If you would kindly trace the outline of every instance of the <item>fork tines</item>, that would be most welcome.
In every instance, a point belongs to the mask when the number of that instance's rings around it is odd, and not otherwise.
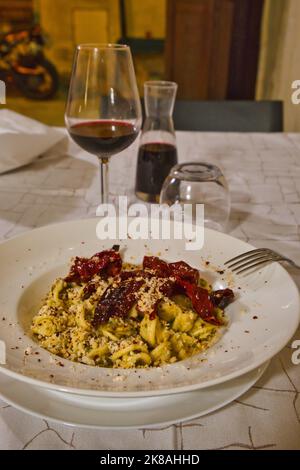
[[[255,249],[241,254],[223,263],[234,272],[238,274],[244,272],[271,261],[276,261],[281,257],[271,250],[266,248],[258,248],[260,249]]]

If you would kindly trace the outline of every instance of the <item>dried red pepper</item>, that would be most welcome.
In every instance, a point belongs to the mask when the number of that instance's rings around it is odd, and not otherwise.
[[[166,297],[171,298],[176,294],[181,293],[185,294],[191,301],[194,309],[202,319],[208,322],[219,326],[222,322],[215,316],[215,308],[218,307],[223,309],[233,300],[234,296],[233,292],[229,289],[220,290],[210,293],[198,285],[199,279],[199,271],[191,267],[186,263],[182,261],[172,263],[168,263],[156,257],[145,256],[143,262],[143,268],[150,271],[137,270],[121,272],[122,262],[120,262],[119,254],[112,250],[95,255],[102,259],[94,260],[95,264],[90,265],[89,263],[94,257],[90,260],[84,260],[88,264],[81,269],[80,263],[72,267],[70,275],[80,276],[81,281],[94,274],[99,273],[99,266],[101,266],[100,272],[120,274],[119,279],[119,284],[115,287],[109,287],[103,295],[96,308],[93,322],[95,327],[106,322],[112,316],[125,317],[138,299],[138,291],[144,283],[144,279],[153,277],[162,278],[166,280],[160,288],[161,293]],[[158,305],[160,301],[155,300],[150,310],[150,318],[154,319],[157,313]],[[97,269],[97,273],[93,271]]]
[[[183,261],[172,263],[168,263],[156,257],[150,257],[144,256],[143,267],[149,269],[154,272],[157,277],[175,277],[172,288],[168,285],[169,292],[163,293],[167,297],[171,297],[171,296],[181,292],[189,297],[196,312],[206,321],[213,324],[220,325],[221,323],[219,319],[215,316],[214,311],[215,307],[224,308],[235,298],[232,290],[228,289],[209,294],[209,292],[198,285],[200,275],[198,270],[191,267]],[[150,316],[154,317],[157,306],[155,306]]]
[[[135,281],[137,280],[121,281],[117,287],[109,287],[103,295],[96,307],[93,321],[93,325],[96,327],[108,321],[110,317],[114,316],[125,318],[136,301],[137,297],[136,294],[143,284],[143,280]]]
[[[188,282],[183,280],[177,279],[177,285],[182,288],[184,293],[191,301],[194,309],[199,316],[204,320],[208,322],[213,324],[220,325],[221,323],[219,319],[215,316],[214,311],[214,305],[207,290],[197,285]]]
[[[234,294],[232,290],[228,288],[224,289],[215,291],[211,293],[211,299],[214,305],[215,306],[224,309],[234,300]]]
[[[119,274],[122,268],[122,260],[120,255],[116,249],[118,247],[114,247],[115,249],[110,250],[106,250],[95,254],[90,258],[76,257],[68,275],[65,279],[68,282],[86,282],[90,280],[93,276],[97,274],[103,277],[115,276]]]
[[[193,268],[183,261],[178,262],[171,263],[170,262],[169,267],[171,271],[171,275],[178,277],[181,279],[185,280],[193,284],[198,284],[200,276],[200,275],[198,270]]]
[[[157,257],[151,256],[145,256],[143,262],[143,268],[152,270],[157,277],[170,277],[175,276],[193,283],[197,284],[199,280],[199,271],[193,268],[183,261],[176,262],[172,263],[168,263],[162,260]]]
[[[143,268],[145,269],[149,269],[154,272],[154,274],[158,277],[169,277],[170,275],[170,268],[168,263],[162,260],[157,257],[151,256],[144,256],[143,263]]]

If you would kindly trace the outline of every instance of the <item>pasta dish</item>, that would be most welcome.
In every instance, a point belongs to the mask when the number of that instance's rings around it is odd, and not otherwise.
[[[73,261],[69,273],[66,277],[55,280],[39,311],[33,318],[31,328],[34,337],[42,347],[55,354],[66,359],[94,366],[122,368],[148,367],[174,363],[187,358],[208,348],[218,339],[221,327],[226,325],[225,307],[235,298],[231,289],[213,291],[210,285],[200,277],[199,271],[191,267],[183,261],[168,263],[157,257],[151,256],[144,257],[142,266],[123,263],[118,246],[114,246],[111,250],[102,251],[89,258],[76,257]]]

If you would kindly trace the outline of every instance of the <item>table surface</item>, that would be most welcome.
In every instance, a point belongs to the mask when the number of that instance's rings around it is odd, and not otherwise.
[[[33,417],[15,409],[0,400],[0,449],[225,449],[300,449],[300,366],[293,365],[291,359],[292,354],[291,341],[272,362],[267,371],[259,382],[240,398],[224,408],[207,416],[185,423],[151,430],[115,431],[99,431],[69,427]],[[285,254],[300,264],[300,134],[257,134],[178,132],[177,139],[180,161],[188,160],[212,162],[221,167],[229,183],[232,205],[229,233],[258,247],[269,247]],[[59,156],[51,152],[25,168],[0,176],[0,238],[7,239],[32,228],[56,222],[94,216],[99,199],[99,178],[95,159],[83,152],[71,142],[69,148]],[[134,201],[133,187],[134,183],[137,142],[127,150],[111,159],[111,195],[126,194]],[[300,286],[300,275],[294,271],[289,271]],[[300,339],[299,329],[294,339]]]

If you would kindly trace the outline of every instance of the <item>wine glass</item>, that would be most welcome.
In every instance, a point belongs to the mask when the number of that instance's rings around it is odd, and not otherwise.
[[[111,44],[82,44],[77,46],[75,54],[65,114],[65,122],[69,133],[72,138],[81,148],[98,157],[100,164],[101,195],[100,202],[107,203],[109,190],[108,185],[108,170],[109,158],[113,155],[120,152],[129,146],[136,138],[140,129],[142,118],[141,107],[133,64],[130,49],[127,45]]]

